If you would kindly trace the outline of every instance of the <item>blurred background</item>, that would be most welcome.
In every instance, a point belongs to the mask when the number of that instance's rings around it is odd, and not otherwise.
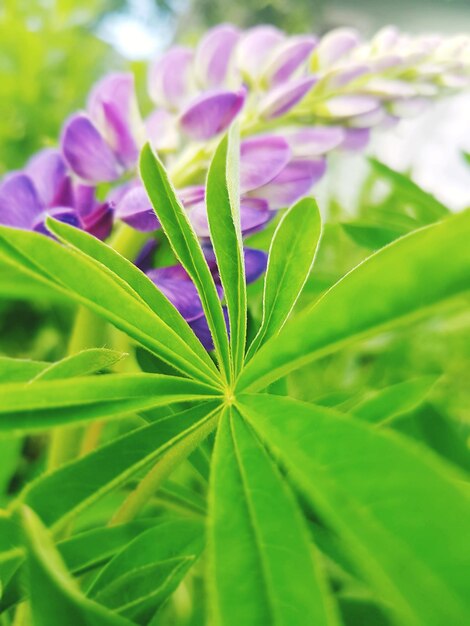
[[[61,125],[67,114],[83,106],[91,85],[106,72],[131,68],[135,73],[144,115],[151,106],[145,99],[145,64],[175,41],[193,44],[208,27],[226,20],[243,28],[267,21],[291,33],[312,32],[320,35],[337,26],[355,26],[366,38],[387,24],[394,24],[409,33],[438,32],[447,35],[470,32],[470,0],[243,0],[55,0],[0,0],[0,175],[23,164],[38,148],[56,144]],[[466,310],[461,304],[444,317],[433,318],[411,328],[344,352],[332,361],[323,361],[305,373],[311,398],[364,385],[375,388],[421,374],[443,375],[436,404],[469,421],[467,372],[470,355],[468,300]],[[417,119],[403,122],[395,129],[377,134],[366,152],[396,169],[408,173],[412,179],[454,211],[470,206],[470,168],[462,154],[470,151],[470,94],[462,94],[437,103]],[[334,154],[327,175],[314,190],[322,209],[331,219],[316,266],[316,271],[304,297],[314,297],[372,251],[367,246],[354,244],[338,223],[374,206],[369,194],[374,181],[368,160],[361,154]],[[0,352],[29,358],[52,359],[62,356],[64,345],[57,337],[66,337],[70,316],[66,306],[54,306],[31,293],[27,302],[14,300],[15,286],[7,281],[8,299],[0,289]],[[398,206],[393,190],[386,200],[393,210]]]

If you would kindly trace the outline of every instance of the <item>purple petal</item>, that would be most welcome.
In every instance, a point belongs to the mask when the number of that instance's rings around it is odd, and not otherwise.
[[[271,54],[274,50],[285,38],[284,34],[276,28],[271,26],[264,25],[255,27],[247,31],[245,35],[240,40],[237,47],[237,65],[244,76],[256,80],[260,77],[264,70]]]
[[[294,159],[284,168],[278,176],[265,186],[256,190],[256,196],[265,199],[269,204],[270,210],[275,210],[289,206],[297,200],[308,193],[313,185],[322,177],[326,170],[326,160],[323,158],[312,160]]]
[[[122,170],[113,152],[97,129],[85,114],[78,114],[71,117],[66,123],[62,133],[61,142],[62,152],[67,163],[74,173],[84,180],[94,183],[109,182],[117,179],[121,175]]]
[[[239,31],[231,25],[227,24],[222,24],[208,31],[199,44],[195,56],[195,69],[197,78],[204,87],[219,87],[224,83],[227,73],[232,54],[240,36]]]
[[[96,206],[93,210],[85,216],[81,216],[84,230],[101,240],[105,240],[111,232],[113,224],[114,213],[109,203],[103,203]]]
[[[63,159],[59,151],[55,149],[44,149],[37,154],[29,161],[25,171],[32,180],[39,196],[44,206],[49,207],[60,204],[63,204],[64,196],[68,196],[70,200],[69,190],[70,182]]]
[[[40,213],[44,210],[44,206],[41,201],[31,178],[25,174],[18,172],[10,175],[5,179],[0,186],[0,223],[5,225],[23,229],[31,229],[35,220]]]
[[[320,127],[307,128],[291,133],[287,137],[292,153],[296,157],[307,157],[305,158],[315,157],[324,154],[337,147],[341,144],[344,138],[344,133],[343,128],[330,126]]]
[[[154,254],[158,245],[157,240],[152,238],[147,241],[143,246],[137,256],[134,263],[141,271],[146,272],[152,268],[153,264],[153,260]]]
[[[347,28],[339,28],[330,32],[322,38],[315,51],[315,62],[318,68],[324,68],[332,65],[356,47],[360,42],[359,34],[355,30]]]
[[[237,92],[225,91],[218,91],[203,95],[197,99],[185,110],[180,119],[181,127],[187,135],[196,140],[207,140],[227,129],[230,124],[240,111],[244,103],[246,92],[243,88]]]
[[[334,90],[339,89],[370,72],[370,67],[367,65],[361,64],[363,65],[352,65],[343,67],[339,69],[334,69],[326,74],[322,79],[322,86],[325,85],[328,90]]]
[[[32,230],[45,235],[51,236],[50,232],[47,228],[45,222],[47,217],[51,217],[61,222],[68,224],[77,228],[82,228],[82,223],[77,213],[74,209],[58,207],[59,208],[49,209],[44,211],[36,217],[32,226]]]
[[[103,134],[123,165],[131,168],[135,163],[139,153],[140,139],[143,139],[143,126],[138,107],[135,91],[133,74],[127,73],[117,73],[108,75],[95,86],[90,95],[88,102],[88,112],[92,121]]]
[[[291,152],[288,144],[282,137],[269,135],[252,138],[242,141],[241,145],[240,168],[240,189],[242,193],[254,189],[265,184],[274,178],[285,166],[288,162],[291,156]]]
[[[342,96],[337,96],[329,99],[321,110],[321,114],[326,117],[337,118],[341,119],[372,112],[380,108],[380,102],[378,99],[371,96],[359,95],[346,95]]]
[[[210,233],[205,202],[203,201],[196,204],[192,205],[188,213],[188,216],[192,226],[197,235],[202,238],[210,238]]]
[[[308,36],[289,37],[286,41],[277,46],[273,54],[265,73],[267,78],[272,85],[277,85],[284,82],[289,79],[296,70],[307,60],[317,43],[317,38]]]
[[[381,107],[376,109],[369,112],[353,116],[348,119],[349,126],[357,128],[368,128],[379,125],[383,121],[385,117],[385,110]]]
[[[148,87],[150,96],[155,103],[160,106],[176,109],[181,105],[188,96],[190,89],[191,68],[193,60],[193,50],[182,46],[175,46],[168,51],[164,56],[156,60],[149,68],[148,83]]]
[[[210,331],[208,325],[207,320],[205,316],[201,316],[201,317],[193,321],[189,324],[193,331],[207,351],[211,351],[214,349],[214,345]],[[227,308],[224,305],[223,312],[228,333],[229,331],[229,321]]]
[[[256,280],[266,271],[268,254],[264,251],[250,248],[244,248],[245,271],[246,281],[248,284]]]
[[[361,150],[365,148],[369,142],[370,138],[370,128],[345,128],[344,131],[344,140],[341,147],[344,149],[351,151],[357,151]]]
[[[185,207],[189,208],[196,204],[198,204],[205,200],[205,188],[201,184],[196,186],[189,186],[182,189],[178,190],[178,194],[179,198]]]
[[[139,186],[128,191],[117,205],[115,211],[115,217],[126,223],[135,229],[144,232],[151,232],[161,227],[152,207],[150,200],[144,187]]]
[[[197,290],[192,281],[187,278],[180,278],[176,273],[176,277],[172,277],[172,268],[159,268],[147,271],[147,274],[154,283],[178,310],[186,321],[193,321],[199,318],[203,315],[203,307]]]
[[[96,206],[95,191],[95,187],[89,186],[90,185],[76,184],[74,190],[74,199],[73,206],[82,217],[86,216],[92,213]]]
[[[176,116],[163,109],[156,109],[146,120],[145,125],[147,136],[155,150],[160,151],[173,151],[177,149],[179,144],[180,139],[178,129],[178,122]]]
[[[405,117],[403,118],[413,117],[423,112],[430,104],[429,99],[418,97],[406,98],[399,99],[389,104],[389,111],[392,115],[400,118]]]
[[[243,196],[241,199],[240,208],[241,231],[244,236],[252,234],[260,230],[270,221],[274,218],[274,212],[270,211],[268,203],[265,199],[252,197]]]
[[[260,104],[260,115],[266,119],[272,119],[280,116],[286,113],[302,100],[317,82],[317,77],[310,76],[290,81],[271,90],[262,100]]]
[[[388,51],[396,45],[399,41],[400,34],[398,29],[393,26],[386,26],[379,30],[373,38],[371,44],[376,52],[382,54]]]

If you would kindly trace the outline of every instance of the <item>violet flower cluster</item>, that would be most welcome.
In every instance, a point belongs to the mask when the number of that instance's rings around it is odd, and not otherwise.
[[[220,135],[238,118],[242,135],[240,161],[240,210],[242,234],[247,236],[265,227],[277,212],[307,194],[326,171],[328,153],[334,150],[358,150],[367,146],[372,128],[388,128],[401,118],[418,113],[436,97],[468,86],[470,79],[470,37],[406,36],[389,26],[365,43],[353,29],[337,29],[319,39],[313,36],[290,36],[269,25],[259,26],[244,32],[226,23],[208,31],[195,49],[176,45],[150,65],[148,73],[148,93],[155,107],[144,120],[139,110],[132,74],[111,74],[100,81],[91,91],[84,111],[72,115],[63,126],[59,149],[47,149],[32,158],[23,170],[7,175],[0,184],[0,224],[47,233],[44,224],[46,214],[83,229],[105,240],[116,222],[122,222],[141,233],[148,233],[148,241],[136,262],[179,310],[209,350],[212,344],[197,291],[181,266],[152,268],[152,253],[159,224],[135,169],[139,152],[147,140],[164,159],[189,218],[202,243],[208,263],[218,284],[217,268],[210,240],[205,204],[205,176]],[[266,253],[246,247],[245,254],[247,281],[255,280],[265,271]],[[104,182],[114,184],[105,201],[96,201],[96,192]]]

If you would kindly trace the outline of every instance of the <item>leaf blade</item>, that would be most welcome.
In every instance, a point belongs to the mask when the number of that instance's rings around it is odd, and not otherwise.
[[[244,258],[240,221],[239,186],[239,169],[240,147],[238,126],[234,126],[222,140],[217,148],[208,171],[206,190],[207,213],[211,238],[227,305],[230,324],[230,342],[232,357],[233,376],[237,376],[243,366],[247,327],[247,303]]]
[[[284,398],[261,395],[241,397],[239,410],[286,465],[295,481],[312,503],[340,535],[350,554],[371,584],[396,610],[395,623],[439,625],[448,620],[465,623],[470,613],[467,584],[464,573],[470,550],[464,539],[465,529],[462,520],[468,517],[470,502],[451,468],[430,453],[389,431],[376,429],[366,424],[330,410]]]
[[[226,412],[219,426],[214,454],[210,502],[209,553],[211,564],[210,585],[213,619],[217,626],[272,624],[290,626],[315,624],[326,625],[338,623],[317,563],[311,553],[305,527],[292,496],[261,445],[237,412]]]
[[[247,360],[271,337],[277,335],[287,320],[304,286],[313,265],[321,234],[321,219],[317,204],[313,198],[303,198],[295,204],[286,212],[275,231],[270,247],[267,270],[264,283],[263,306],[263,317],[259,331],[248,351]]]
[[[140,162],[140,168],[141,176],[154,209],[176,255],[194,283],[198,291],[211,332],[221,368],[227,380],[230,378],[229,342],[222,309],[213,279],[199,243],[183,207],[178,199],[164,167],[159,159],[152,151],[148,143],[142,150]]]
[[[429,309],[450,298],[465,292],[470,288],[470,249],[467,242],[470,237],[470,210],[416,231],[381,249],[348,273],[308,309],[302,313],[277,336],[264,345],[248,364],[239,379],[239,389],[257,390],[293,370],[319,357],[330,353],[351,342],[426,313]]]

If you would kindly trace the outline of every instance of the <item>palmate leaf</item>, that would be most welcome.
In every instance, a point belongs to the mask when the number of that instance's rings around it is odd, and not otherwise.
[[[134,412],[168,404],[190,401],[200,402],[217,398],[217,391],[208,385],[179,377],[145,374],[125,374],[93,377],[75,378],[72,386],[68,380],[40,381],[33,384],[26,383],[11,383],[0,386],[0,431],[15,431],[44,430],[45,428],[87,421],[128,415]]]
[[[15,382],[27,382],[49,367],[50,363],[43,361],[36,361],[24,359],[17,359],[9,357],[0,356],[0,383]]]
[[[243,248],[240,221],[239,189],[239,165],[240,151],[238,127],[234,127],[222,141],[215,152],[208,174],[206,195],[207,213],[212,243],[228,309],[230,325],[230,341],[232,358],[233,374],[236,378],[242,368],[244,359],[247,324],[247,300]]]
[[[71,248],[67,248],[40,234],[0,226],[0,256],[16,264],[23,270],[96,312],[168,363],[184,373],[208,382],[215,381],[214,371],[206,362],[200,359],[179,334],[158,316],[125,280],[100,263]]]
[[[466,536],[466,527],[470,512],[470,501],[466,492],[459,483],[460,476],[435,456],[390,431],[380,430],[362,422],[321,407],[317,407],[286,398],[264,395],[245,395],[238,400],[239,410],[287,468],[291,476],[321,516],[340,536],[351,558],[362,571],[378,594],[390,603],[393,619],[397,626],[412,625],[441,626],[445,623],[466,624],[470,616],[469,584],[467,575],[470,549]]]
[[[209,576],[212,623],[217,626],[239,625],[254,626],[273,624],[289,626],[330,625],[338,624],[316,550],[309,542],[307,530],[293,497],[265,450],[251,430],[240,417],[236,409],[226,409],[218,430],[212,468],[208,539],[209,543],[210,572]]]
[[[113,277],[122,280],[130,287],[131,291],[138,295],[167,326],[177,333],[207,367],[217,377],[217,371],[212,361],[186,322],[175,308],[169,301],[155,286],[146,275],[132,263],[101,241],[85,232],[55,220],[48,219],[48,227],[60,240],[78,250],[94,263],[100,264],[102,268],[106,268],[111,272]]]
[[[99,528],[79,533],[70,538],[58,542],[56,546],[70,574],[81,575],[107,563],[115,554],[121,550],[138,535],[155,525],[155,519],[141,519],[127,524],[106,528]],[[22,582],[24,578],[26,562],[22,562],[9,582],[4,587],[0,602],[0,612],[11,607],[24,599],[27,590]],[[22,553],[20,559],[24,558]]]
[[[321,230],[321,220],[318,206],[313,198],[304,198],[296,203],[283,217],[274,233],[269,252],[268,265],[264,284],[263,307],[263,316],[260,328],[247,354],[247,360],[271,337],[277,334],[288,318],[300,294],[312,267],[320,238]]]
[[[178,198],[165,169],[158,157],[153,154],[151,147],[147,144],[141,153],[140,166],[141,176],[157,216],[177,257],[185,269],[198,290],[214,343],[219,362],[220,368],[226,380],[230,380],[230,357],[229,342],[222,308],[213,279],[199,242],[182,205]]]
[[[425,191],[407,176],[391,168],[374,158],[370,158],[369,161],[374,172],[389,181],[400,194],[400,198],[412,202],[417,214],[418,219],[422,225],[428,224],[449,215],[449,209],[439,201],[431,194]]]
[[[206,437],[214,427],[218,409],[216,403],[204,403],[130,432],[116,439],[92,452],[61,467],[53,472],[41,476],[30,484],[20,496],[21,501],[34,509],[48,526],[57,526],[86,508],[114,489],[118,488],[127,482],[139,471],[147,468],[183,440],[194,441],[195,445]],[[61,485],[74,485],[74,489],[62,490]]]
[[[356,404],[354,404],[350,410],[353,415],[363,420],[379,425],[387,424],[395,418],[414,409],[422,404],[436,382],[436,377],[430,376],[425,376],[392,385],[375,393]]]
[[[174,590],[201,553],[204,543],[204,525],[199,521],[171,518],[158,523],[152,528],[141,534],[121,551],[105,566],[94,580],[87,592],[88,596],[120,614],[140,624],[145,624]]]
[[[416,231],[398,240],[374,254],[346,275],[309,309],[298,316],[275,337],[265,344],[246,366],[238,381],[238,389],[258,390],[291,371],[315,359],[335,351],[353,341],[423,315],[441,302],[470,290],[470,210]]]
[[[132,622],[115,614],[87,598],[80,591],[77,585],[68,572],[48,533],[32,510],[25,507],[21,510],[21,518],[28,555],[28,574],[32,616],[35,626],[48,626],[67,623],[83,626],[131,626]]]

